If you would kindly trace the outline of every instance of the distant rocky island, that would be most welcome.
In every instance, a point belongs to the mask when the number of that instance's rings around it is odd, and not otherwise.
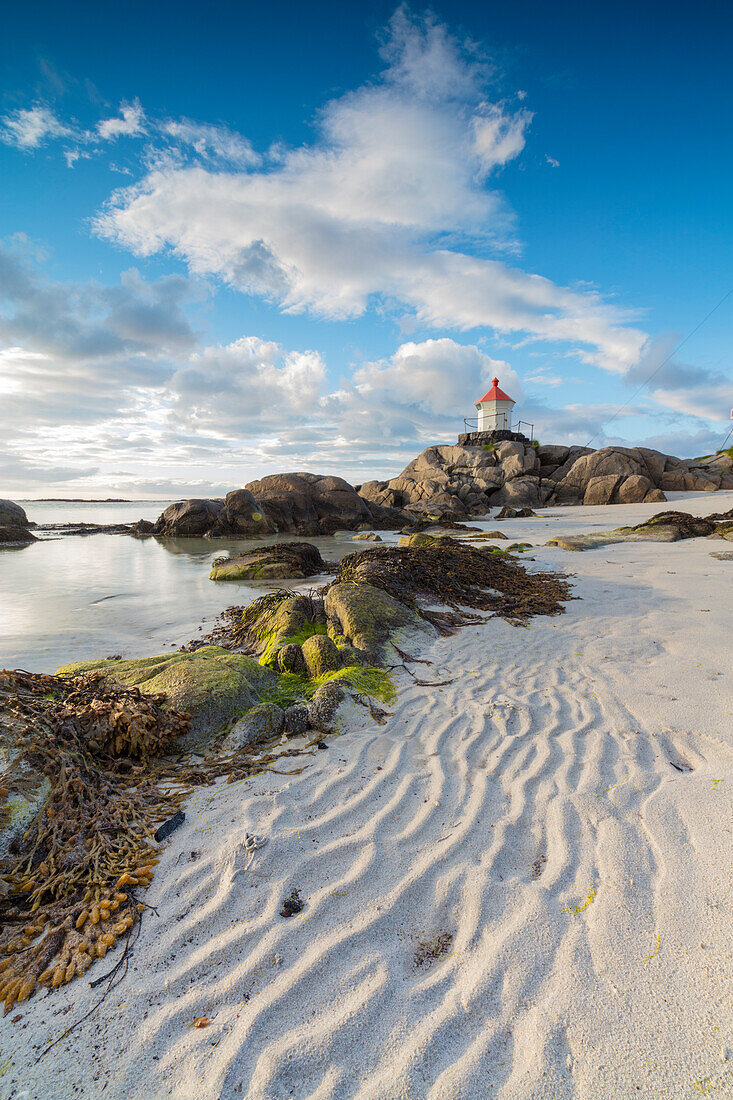
[[[665,502],[667,492],[733,490],[733,457],[729,449],[704,458],[684,460],[644,447],[607,447],[596,450],[585,447],[546,445],[514,438],[479,444],[439,445],[428,447],[393,480],[372,480],[354,487],[338,476],[303,473],[273,474],[234,490],[223,499],[190,499],[171,504],[156,520],[114,525],[70,524],[67,533],[88,534],[99,532],[165,537],[251,538],[283,533],[309,536],[332,535],[340,530],[398,529],[428,521],[461,521],[486,515],[495,506],[524,507],[627,504]],[[19,544],[35,541],[34,526],[18,503],[0,500],[0,542]]]

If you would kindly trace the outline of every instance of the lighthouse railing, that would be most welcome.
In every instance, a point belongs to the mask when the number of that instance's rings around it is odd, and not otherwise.
[[[520,420],[511,429],[520,434],[525,434],[530,440],[534,440],[534,423],[526,422]],[[463,418],[464,426],[466,433],[478,430],[479,421],[478,418]],[[510,430],[510,423],[505,413],[504,418],[503,429],[497,423],[493,429],[486,429],[489,430]]]

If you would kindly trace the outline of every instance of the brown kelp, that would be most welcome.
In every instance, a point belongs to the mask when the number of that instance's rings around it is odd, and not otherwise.
[[[163,699],[144,695],[135,689],[110,690],[102,688],[94,675],[79,681],[2,670],[0,680],[4,715],[13,716],[13,757],[1,780],[4,795],[17,789],[14,777],[30,767],[48,778],[50,790],[39,813],[21,838],[16,837],[0,871],[0,995],[7,1012],[16,1001],[24,1001],[39,985],[58,986],[85,972],[96,958],[102,958],[134,924],[142,907],[135,891],[151,882],[157,849],[150,842],[158,824],[176,810],[185,792],[184,787],[163,789],[145,763],[188,727],[188,716],[161,708]]]
[[[6,1012],[41,987],[56,988],[79,976],[132,931],[146,907],[140,892],[152,881],[158,850],[152,842],[160,823],[174,815],[194,786],[210,784],[223,777],[231,784],[269,768],[275,761],[312,751],[309,745],[299,748],[257,746],[252,752],[220,753],[215,743],[203,758],[175,752],[175,740],[190,729],[190,717],[165,706],[165,696],[141,693],[137,688],[111,687],[95,674],[70,678],[0,670],[0,739],[9,763],[0,778],[0,826],[8,825],[8,795],[23,791],[29,773],[46,777],[51,787],[28,829],[11,842],[7,857],[0,862],[0,996]]]
[[[450,538],[444,538],[433,543],[417,547],[396,547],[379,546],[342,558],[335,583],[349,582],[366,583],[383,590],[430,621],[443,633],[450,633],[454,628],[471,620],[470,608],[501,616],[512,622],[524,622],[535,615],[557,615],[564,611],[563,602],[571,598],[569,581],[564,575],[546,572],[530,573],[509,555],[498,555]],[[420,600],[445,604],[451,611],[435,611],[421,607]]]

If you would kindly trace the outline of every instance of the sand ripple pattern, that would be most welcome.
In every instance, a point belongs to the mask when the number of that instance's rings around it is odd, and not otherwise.
[[[720,778],[731,775],[732,756],[723,732],[672,728],[662,719],[676,685],[663,682],[668,665],[650,663],[649,699],[628,692],[629,662],[649,661],[649,640],[617,627],[605,632],[577,615],[523,631],[496,622],[466,630],[426,652],[433,665],[412,667],[422,679],[453,680],[444,687],[423,687],[401,672],[399,702],[385,727],[372,724],[332,741],[300,776],[263,776],[237,788],[200,792],[149,893],[162,918],[150,919],[136,952],[137,971],[97,1023],[99,1039],[118,1051],[115,1096],[196,1100],[453,1100],[459,1098],[622,1100],[627,1097],[724,1095],[730,1079],[719,1055],[725,1017],[726,962],[716,950],[727,889],[725,861],[710,856],[710,831],[731,842]],[[662,1065],[655,1058],[656,1035],[688,1019]],[[287,920],[277,914],[282,898],[295,886],[307,902],[302,914]],[[443,942],[440,957],[416,961],[426,944]],[[251,856],[244,844],[248,833],[266,841]],[[212,1021],[205,1030],[190,1026],[202,1014]],[[134,982],[145,983],[146,998],[134,994]]]

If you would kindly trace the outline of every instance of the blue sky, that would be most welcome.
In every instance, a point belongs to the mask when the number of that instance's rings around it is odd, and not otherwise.
[[[205,13],[184,4],[128,4],[124,8],[30,3],[3,13],[12,53],[3,60],[0,114],[0,383],[6,430],[0,443],[0,496],[216,494],[269,472],[292,469],[339,473],[353,481],[395,474],[420,448],[453,439],[494,373],[545,442],[644,443],[681,455],[703,454],[723,442],[732,401],[732,295],[636,397],[634,392],[733,285],[730,183],[733,167],[729,57],[731,14],[721,5],[461,4],[395,8],[394,4],[210,4]]]

